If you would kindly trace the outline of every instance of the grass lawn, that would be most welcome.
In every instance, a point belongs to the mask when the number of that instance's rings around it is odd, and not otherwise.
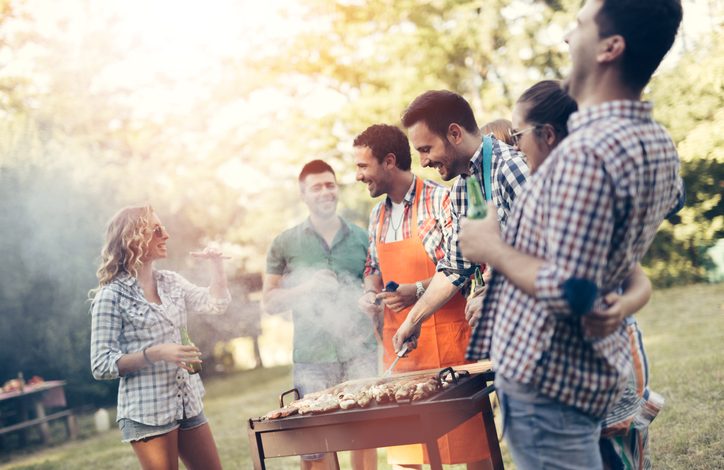
[[[724,469],[724,311],[724,284],[691,286],[657,291],[651,303],[639,316],[651,364],[652,388],[666,397],[666,407],[652,425],[651,435],[655,469]],[[291,375],[288,366],[237,373],[207,382],[206,413],[209,417],[225,469],[251,469],[246,433],[246,419],[251,416],[258,416],[275,407],[278,394],[290,387]],[[0,455],[0,469],[82,469],[91,468],[118,469],[139,468],[130,446],[120,443],[120,433],[115,429],[102,435],[93,435],[92,416],[80,416],[81,438],[74,442],[57,444],[47,448],[29,448]],[[269,469],[299,469],[297,458],[267,460]],[[342,467],[349,468],[348,456],[344,453],[339,456]],[[383,452],[379,452],[380,469],[388,468]]]

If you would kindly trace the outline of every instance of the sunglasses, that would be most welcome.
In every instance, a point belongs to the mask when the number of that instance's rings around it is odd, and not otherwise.
[[[512,129],[508,129],[508,133],[514,146],[518,146],[521,136],[526,133],[532,130],[539,128],[544,126],[537,124],[532,126],[531,126],[521,130]]]
[[[161,225],[156,225],[153,229],[153,235],[158,238],[163,238],[164,234],[165,234],[169,233],[167,232],[165,227]]]

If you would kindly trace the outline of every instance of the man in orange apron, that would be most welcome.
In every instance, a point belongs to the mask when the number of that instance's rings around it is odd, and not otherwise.
[[[370,244],[365,272],[365,293],[360,300],[360,308],[373,315],[381,313],[377,301],[384,303],[382,334],[384,350],[383,362],[386,369],[396,357],[392,337],[435,273],[437,261],[444,255],[452,227],[449,190],[434,182],[416,177],[410,170],[411,160],[409,143],[403,132],[394,126],[374,124],[354,140],[354,154],[358,180],[367,184],[371,196],[388,195],[373,210],[370,218],[369,235]],[[464,357],[470,334],[470,328],[465,318],[466,299],[459,293],[452,298],[422,327],[423,331],[416,349],[397,364],[397,372],[439,368],[465,363]],[[467,463],[469,469],[490,468],[490,457],[482,417],[480,413],[438,440],[442,461],[446,464]],[[411,445],[388,448],[388,461],[396,468],[408,468],[429,462],[423,445]],[[382,286],[391,280],[400,285],[395,292],[382,292]]]
[[[408,130],[410,140],[420,155],[420,165],[437,169],[444,181],[456,179],[451,190],[451,203],[452,225],[450,242],[425,293],[410,311],[393,338],[394,349],[399,351],[406,342],[410,348],[415,348],[415,340],[421,341],[425,331],[420,329],[448,300],[457,296],[460,289],[465,287],[477,266],[463,256],[459,247],[458,238],[460,219],[466,216],[468,207],[466,178],[476,178],[482,188],[485,199],[494,203],[499,224],[505,226],[515,199],[523,190],[528,173],[525,157],[519,150],[497,139],[491,134],[485,135],[480,131],[470,104],[461,95],[445,90],[431,90],[420,95],[410,104],[403,114],[402,123]],[[475,308],[472,301],[468,308],[471,323],[476,323],[482,299],[478,296]]]

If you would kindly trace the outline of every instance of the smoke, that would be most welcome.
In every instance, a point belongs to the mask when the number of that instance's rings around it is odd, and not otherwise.
[[[318,270],[311,269],[299,269],[284,278],[283,287],[305,285],[309,287],[307,294],[295,299],[293,309],[308,315],[307,322],[311,321],[318,334],[312,341],[317,341],[317,348],[321,353],[333,347],[340,362],[346,362],[377,351],[377,347],[371,319],[358,308],[358,300],[364,292],[360,279],[348,274],[338,274],[336,285],[320,286],[309,282]],[[329,386],[335,383],[336,377],[329,377]],[[325,340],[331,341],[331,344],[323,344]],[[310,338],[301,338],[305,341],[310,341]],[[300,325],[295,324],[295,329]]]
[[[20,370],[28,377],[39,375],[47,379],[64,379],[71,383],[86,385],[68,389],[70,401],[77,403],[78,395],[75,391],[91,384],[88,361],[90,318],[88,314],[87,292],[95,283],[95,260],[99,251],[103,222],[100,198],[92,196],[73,181],[69,174],[57,165],[24,165],[0,170],[0,223],[3,227],[0,242],[0,314],[4,322],[0,335],[0,380],[15,377]],[[95,390],[87,390],[90,396],[111,394],[101,386]]]

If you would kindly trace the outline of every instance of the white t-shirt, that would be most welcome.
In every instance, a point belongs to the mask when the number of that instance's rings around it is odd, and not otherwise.
[[[385,239],[385,243],[402,240],[403,229],[402,229],[405,206],[404,202],[396,203],[391,201],[392,205],[390,213],[390,221]]]

